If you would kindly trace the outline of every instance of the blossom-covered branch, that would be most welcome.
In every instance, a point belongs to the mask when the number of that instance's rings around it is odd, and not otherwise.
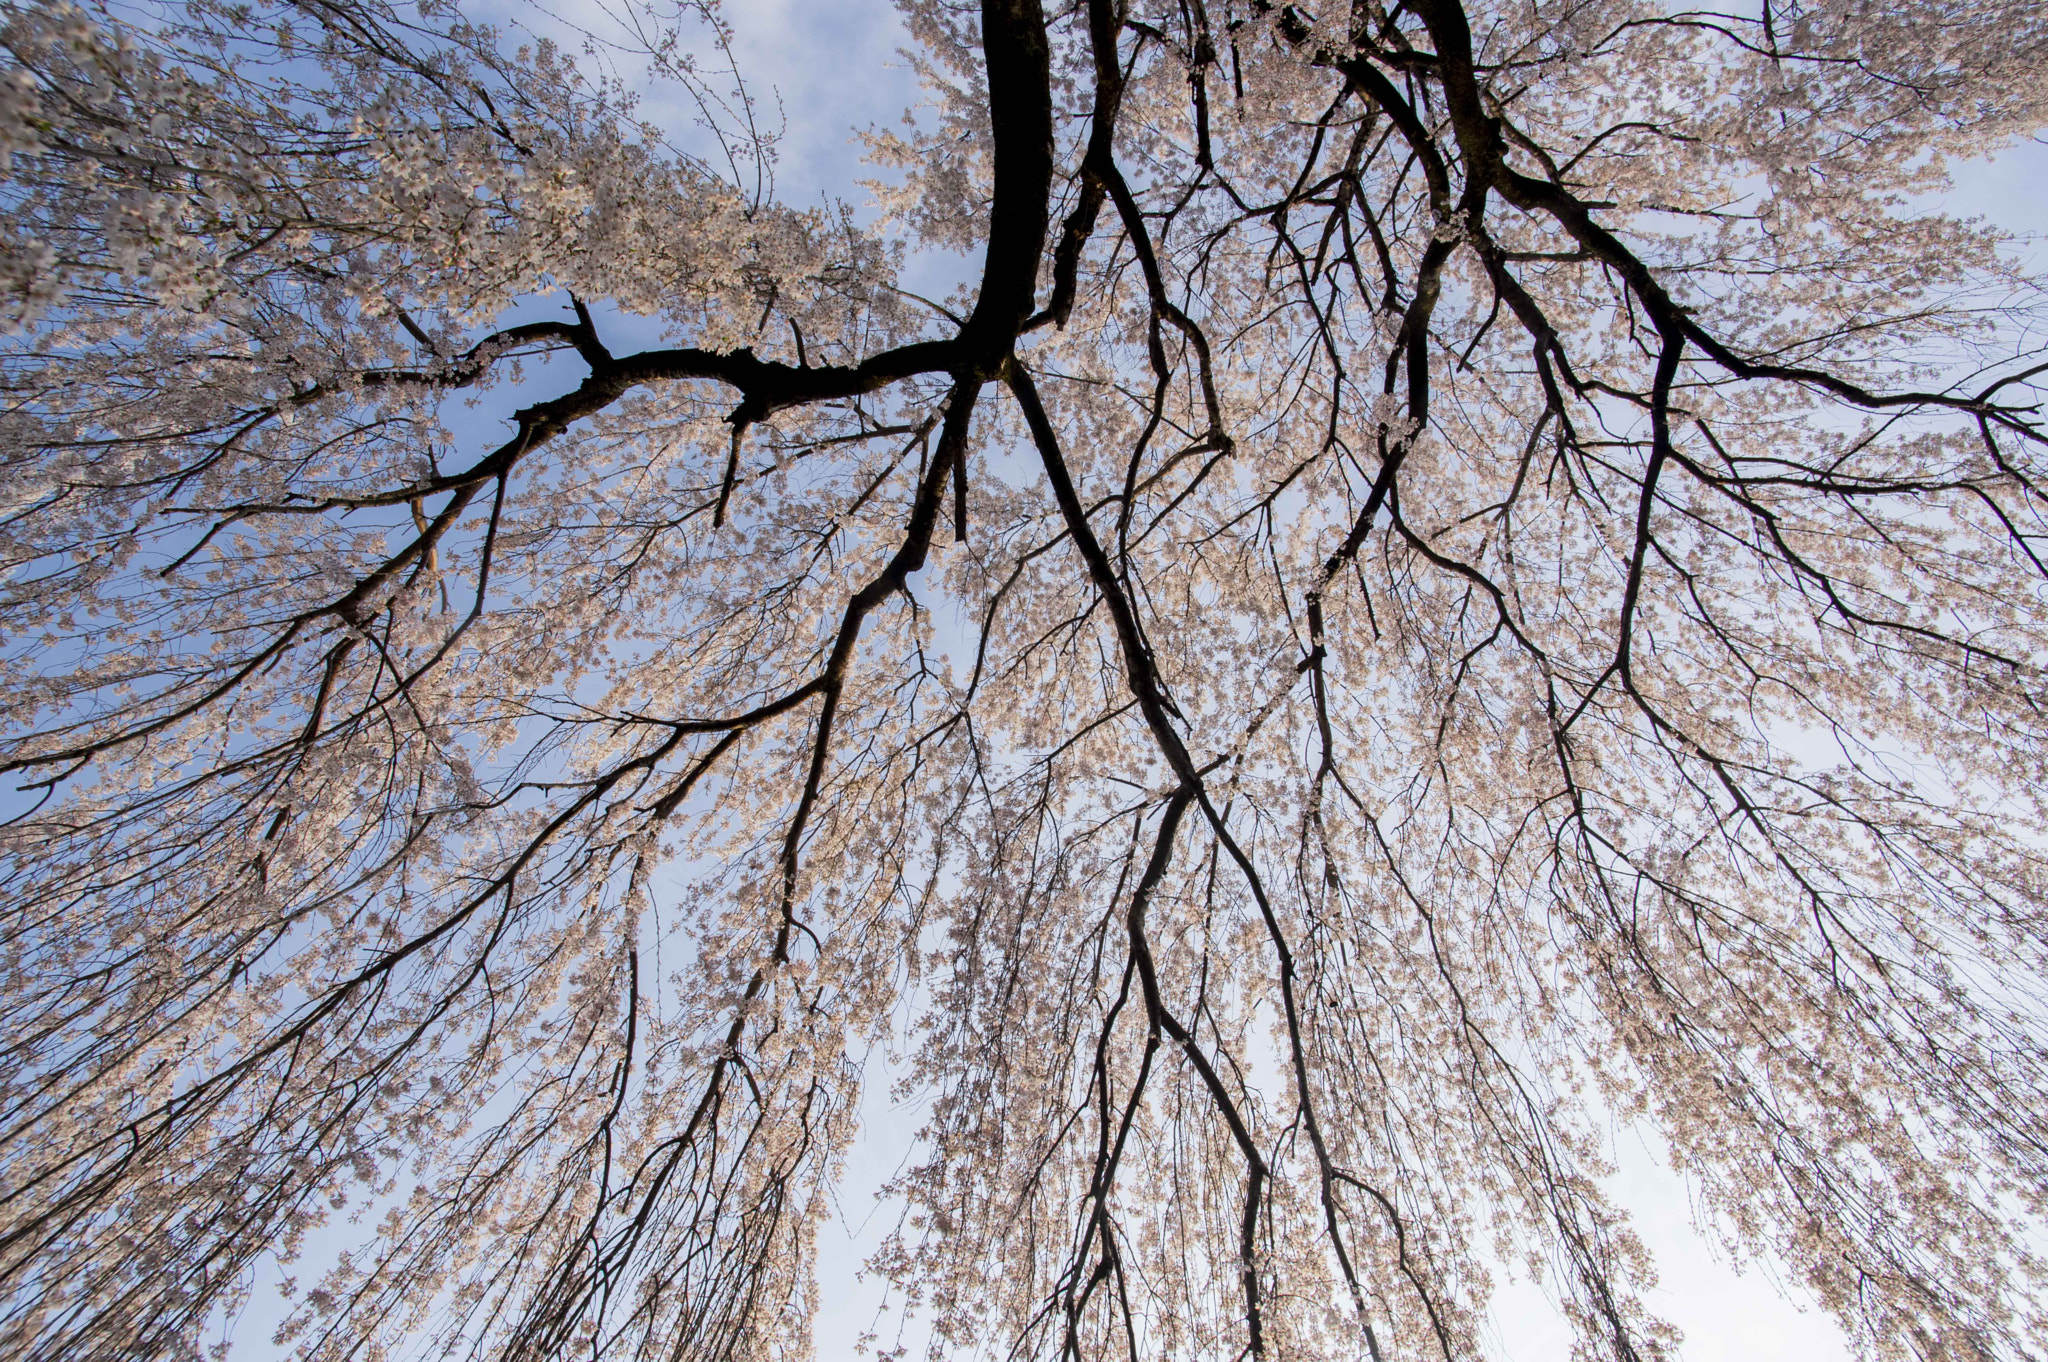
[[[1654,1125],[1723,1241],[1776,1254],[1871,1357],[1980,1359],[2048,1348],[2038,1236],[2048,1208],[2048,741],[2040,289],[1993,229],[1918,208],[1950,167],[2048,127],[2048,20],[2019,0],[1954,9],[1500,4],[903,3],[929,101],[905,134],[869,133],[878,216],[776,204],[754,99],[685,54],[693,31],[729,60],[733,36],[711,9],[621,11],[577,59],[429,3],[199,4],[175,12],[22,3],[0,20],[0,385],[0,772],[0,1341],[22,1358],[185,1356],[231,1324],[262,1261],[308,1259],[277,1341],[307,1356],[791,1358],[811,1348],[817,1234],[881,1055],[925,1115],[870,1262],[940,1356],[1461,1358],[1480,1353],[1493,1282],[1524,1270],[1550,1291],[1588,1355],[1649,1362],[1678,1343],[1644,1302],[1655,1269],[1603,1181],[1614,1120]],[[606,51],[703,114],[707,160],[643,117]],[[926,247],[977,260],[972,300],[919,301],[893,270]]]

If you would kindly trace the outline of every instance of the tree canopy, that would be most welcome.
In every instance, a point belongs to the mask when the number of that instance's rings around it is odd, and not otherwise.
[[[1653,1265],[1603,1184],[1611,1122],[1652,1124],[1726,1243],[1776,1254],[1873,1359],[2023,1359],[2048,1347],[2048,458],[2040,288],[1994,228],[1929,208],[1950,168],[2048,128],[2048,9],[2033,0],[1810,0],[1698,9],[1658,0],[979,0],[902,0],[929,100],[909,127],[869,135],[871,206],[779,204],[755,107],[690,51],[728,37],[714,11],[623,9],[577,54],[434,1],[9,3],[0,12],[0,773],[0,1348],[18,1359],[180,1358],[327,1220],[367,1209],[363,1242],[297,1286],[281,1339],[308,1357],[799,1359],[811,1350],[816,1234],[870,1081],[920,1096],[929,1116],[891,1196],[902,1218],[872,1260],[945,1357],[1470,1359],[1501,1271],[1540,1278],[1591,1357],[1653,1362],[1677,1343],[1641,1299]],[[945,299],[904,288],[905,260],[959,251],[973,278]],[[704,125],[687,145],[642,116],[641,87],[693,99]]]

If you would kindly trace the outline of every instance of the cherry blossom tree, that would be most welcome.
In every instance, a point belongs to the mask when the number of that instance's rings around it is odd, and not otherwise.
[[[2022,1359],[2048,1350],[2048,457],[2040,292],[1994,229],[1927,211],[1950,167],[2048,127],[2048,10],[2030,0],[1829,0],[1699,10],[1653,1],[904,0],[930,102],[902,135],[872,134],[873,212],[779,205],[755,108],[688,52],[728,38],[714,12],[614,14],[641,79],[703,111],[687,148],[647,122],[600,47],[572,56],[434,0],[113,6],[13,0],[0,15],[4,728],[0,728],[0,1347],[16,1359],[180,1358],[322,1224],[367,1210],[359,1245],[297,1284],[281,1341],[308,1358],[802,1358],[812,1350],[816,1230],[883,1067],[930,1112],[893,1195],[901,1223],[871,1261],[945,1357],[1469,1359],[1503,1270],[1541,1280],[1590,1358],[1675,1357],[1676,1335],[1642,1304],[1652,1264],[1603,1184],[1611,1122],[1653,1125],[1725,1244],[1777,1255],[1871,1358]],[[948,250],[973,262],[957,297],[902,288],[905,252]]]

